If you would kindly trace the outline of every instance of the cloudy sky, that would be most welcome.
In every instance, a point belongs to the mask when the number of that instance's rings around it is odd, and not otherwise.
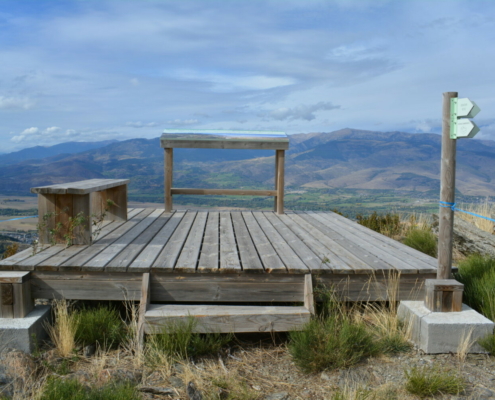
[[[476,138],[495,139],[495,1],[403,0],[289,0],[95,1],[1,1],[0,8],[0,153],[38,145],[50,145],[67,141],[89,141],[159,136],[164,128],[283,130],[290,133],[331,131],[347,127],[379,131],[440,132],[442,91],[455,91],[476,101],[482,110],[475,120],[483,131]]]

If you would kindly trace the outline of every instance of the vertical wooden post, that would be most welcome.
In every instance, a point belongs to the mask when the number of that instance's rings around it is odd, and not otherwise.
[[[39,240],[40,244],[46,244],[50,243],[50,230],[55,228],[55,194],[38,194],[38,218],[39,236]]]
[[[276,150],[278,157],[277,163],[278,167],[277,172],[277,214],[284,214],[284,172],[285,154],[285,150]]]
[[[274,189],[277,190],[278,188],[278,164],[279,154],[277,150],[275,152],[275,166],[274,183],[275,181]],[[274,196],[274,210],[276,213],[277,209],[277,196],[278,195]]]
[[[443,97],[442,128],[441,178],[440,202],[455,203],[455,179],[456,157],[456,140],[450,138],[451,112],[451,99],[458,96],[458,92],[444,92]],[[453,235],[454,212],[451,208],[441,206],[446,204],[441,203],[439,210],[439,226],[438,249],[438,262],[437,279],[447,279],[451,278]]]
[[[172,212],[172,195],[171,191],[172,187],[173,171],[173,148],[164,148],[164,163],[165,167],[164,174],[165,199],[165,212]]]
[[[137,330],[138,338],[138,344],[141,349],[144,347],[144,335],[145,315],[148,307],[150,303],[150,273],[143,273],[142,279],[141,294],[139,309],[138,322]]]

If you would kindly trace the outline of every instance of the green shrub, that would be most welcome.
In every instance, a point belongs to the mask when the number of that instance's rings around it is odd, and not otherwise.
[[[373,334],[369,331],[363,323],[353,322],[344,315],[332,315],[327,318],[315,318],[304,326],[303,330],[290,332],[289,350],[296,364],[305,372],[309,373],[321,371],[325,369],[345,368],[354,365],[364,358],[378,353],[379,349],[373,338]]]
[[[404,372],[407,380],[406,384],[406,388],[409,392],[422,398],[443,394],[449,394],[456,395],[464,391],[466,383],[455,371],[449,369],[445,370],[440,369],[437,365],[431,365],[433,366],[414,367],[409,371]]]
[[[45,386],[40,400],[63,400],[67,399],[76,400],[138,400],[142,398],[137,390],[133,386],[128,383],[115,383],[98,388],[94,387],[88,388],[74,379],[49,378]]]
[[[415,229],[410,230],[406,235],[403,241],[404,244],[415,249],[433,257],[437,257],[437,239],[435,235],[429,230],[425,229]]]
[[[464,284],[463,301],[467,304],[493,321],[495,318],[495,259],[489,257],[478,255],[471,255],[463,261],[458,264],[458,272],[454,275],[458,281]]]
[[[357,222],[362,225],[377,232],[391,236],[398,234],[401,230],[401,223],[399,214],[394,214],[378,215],[376,211],[371,214],[372,215],[364,216],[361,214],[356,215]]]
[[[478,342],[483,349],[490,353],[490,354],[495,355],[495,334],[490,334],[478,340]]]
[[[402,332],[398,333],[395,333],[388,335],[383,336],[378,342],[378,347],[382,353],[389,354],[395,354],[411,350],[412,346],[406,338],[406,335]]]
[[[82,345],[88,345],[98,343],[102,348],[107,349],[118,346],[126,336],[126,331],[125,326],[117,310],[111,307],[104,306],[100,306],[96,308],[84,308],[78,311],[76,316],[77,324],[76,336],[75,337],[77,342]]]
[[[150,336],[147,342],[147,347],[148,361],[153,364],[161,359],[161,355],[165,354],[169,359],[180,358],[185,358],[218,353],[222,347],[226,346],[233,338],[232,334],[209,333],[207,334],[193,333],[198,321],[194,318],[190,316],[186,321],[170,324],[163,327],[161,332]]]

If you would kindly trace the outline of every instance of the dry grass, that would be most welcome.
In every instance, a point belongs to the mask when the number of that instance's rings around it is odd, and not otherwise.
[[[460,206],[458,207],[464,210],[478,214],[490,218],[495,218],[495,205],[489,202],[487,197],[484,203],[478,204],[471,204]],[[474,216],[464,213],[459,212],[455,214],[462,219],[474,225],[480,229],[486,232],[493,234],[494,232],[494,223],[485,219]]]
[[[469,352],[472,347],[476,342],[473,338],[473,334],[474,328],[466,329],[461,336],[457,350],[456,354],[460,367],[464,363]]]
[[[77,320],[76,315],[70,312],[70,304],[64,299],[59,300],[54,300],[52,306],[55,320],[53,325],[47,325],[46,328],[49,335],[58,353],[62,357],[67,357],[71,355],[76,345],[75,338],[77,327]]]

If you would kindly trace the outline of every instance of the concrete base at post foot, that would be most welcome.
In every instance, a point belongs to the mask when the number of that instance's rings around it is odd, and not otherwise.
[[[0,318],[0,351],[10,348],[18,349],[27,353],[31,353],[34,349],[37,341],[45,339],[47,335],[44,326],[49,320],[51,316],[50,310],[50,306],[46,305],[37,305],[25,318]]]
[[[423,301],[401,301],[398,310],[398,318],[408,325],[411,331],[411,339],[417,346],[427,354],[451,353],[457,353],[462,342],[467,340],[472,344],[468,352],[471,353],[485,353],[483,349],[477,342],[477,340],[488,335],[493,333],[495,325],[493,322],[464,304],[463,303],[461,312],[433,312],[426,308]]]

